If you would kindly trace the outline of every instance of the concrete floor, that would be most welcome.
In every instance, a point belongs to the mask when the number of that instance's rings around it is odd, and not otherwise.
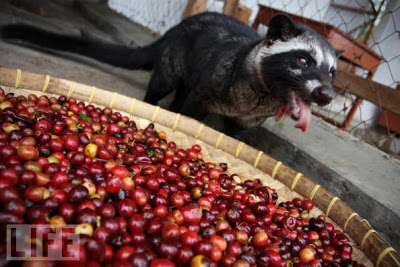
[[[249,131],[250,143],[307,176],[331,191],[371,223],[374,228],[384,235],[394,248],[400,250],[400,169],[400,162],[375,148],[354,138],[349,134],[339,130],[317,118],[313,118],[309,131],[305,134],[293,129],[293,123],[287,119],[284,124],[277,124],[272,120],[268,120],[260,127]],[[0,0],[0,26],[8,23],[22,22],[36,25],[46,29],[75,35],[86,34],[103,41],[122,44],[130,46],[144,45],[156,39],[154,34],[107,9],[105,5],[81,4],[77,7],[60,5],[48,0],[28,1],[18,1],[25,4],[23,9],[9,5],[8,1]],[[44,51],[7,43],[0,40],[0,65],[9,68],[17,68],[63,78],[103,88],[109,88],[116,92],[141,99],[143,98],[149,77],[149,72],[123,70],[80,56],[64,53]]]

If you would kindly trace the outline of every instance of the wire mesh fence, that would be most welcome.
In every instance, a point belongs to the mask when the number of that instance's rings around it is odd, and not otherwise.
[[[400,1],[393,0],[241,0],[238,5],[246,7],[251,12],[247,23],[261,33],[265,32],[265,28],[271,16],[277,13],[288,13],[296,21],[307,25],[328,39],[337,48],[346,50],[338,64],[338,70],[346,74],[341,76],[337,84],[337,95],[329,105],[322,107],[313,107],[314,114],[344,130],[394,156],[400,156],[400,108],[391,109],[386,107],[395,106],[400,107],[400,99],[387,94],[391,90],[400,89]],[[162,34],[181,21],[189,0],[133,0],[129,1],[119,0],[109,0],[110,7],[155,32]],[[223,12],[226,1],[220,0],[203,1],[205,5],[204,10],[219,12]]]

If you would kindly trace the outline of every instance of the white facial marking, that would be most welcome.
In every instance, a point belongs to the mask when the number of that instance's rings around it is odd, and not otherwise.
[[[330,66],[333,66],[335,60],[330,53],[324,53],[321,47],[313,45],[313,40],[306,41],[303,36],[298,36],[287,41],[283,41],[279,40],[275,41],[270,47],[263,46],[259,51],[256,58],[256,63],[261,62],[262,59],[268,56],[276,54],[288,52],[296,50],[303,50],[308,52],[315,60],[318,67],[325,61],[328,60]]]
[[[317,67],[320,67],[324,61],[324,54],[321,48],[317,46],[318,47],[313,47],[313,50],[312,54],[314,58],[315,62],[316,60]]]
[[[247,61],[251,64],[247,64],[247,66],[251,67],[251,65],[253,69],[249,69],[249,71],[251,71],[255,70],[255,71],[260,82],[266,87],[266,86],[263,80],[261,68],[261,63],[262,59],[266,57],[266,54],[264,49],[262,48],[266,47],[262,43],[258,45],[250,52],[250,53],[247,59]],[[260,47],[261,45],[261,49]],[[254,62],[253,60],[254,58]]]
[[[326,55],[325,57],[327,64],[328,62],[329,69],[333,67],[334,68],[336,68],[336,57],[330,53],[328,52],[324,54]]]
[[[303,73],[302,72],[300,69],[292,69],[289,71],[298,76],[299,76]]]
[[[305,86],[310,93],[316,88],[320,86],[321,86],[321,82],[317,80],[308,80],[305,84]]]
[[[266,50],[262,52],[267,55],[271,55],[276,54],[288,52],[296,50],[304,50],[310,52],[312,51],[312,46],[309,44],[305,42],[300,37],[296,37],[284,42],[284,41],[279,40],[275,41],[270,47],[263,47],[260,51],[261,53],[261,50]]]

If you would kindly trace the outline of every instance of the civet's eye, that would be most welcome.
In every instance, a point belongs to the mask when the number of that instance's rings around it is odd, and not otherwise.
[[[308,67],[308,61],[307,59],[303,57],[299,57],[297,61],[299,65],[304,67]]]

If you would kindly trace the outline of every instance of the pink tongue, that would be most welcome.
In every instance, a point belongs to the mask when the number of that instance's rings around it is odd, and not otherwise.
[[[305,103],[303,99],[296,94],[296,99],[298,106],[299,104],[300,110],[299,118],[295,126],[296,128],[300,128],[303,132],[306,132],[309,126],[311,118],[311,109],[309,105]]]

